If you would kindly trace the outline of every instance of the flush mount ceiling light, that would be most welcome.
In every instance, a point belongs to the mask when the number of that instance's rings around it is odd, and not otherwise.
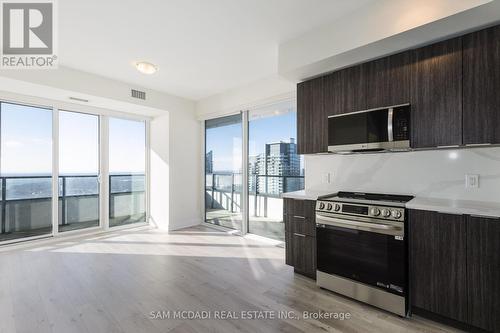
[[[138,71],[144,74],[154,74],[158,69],[158,67],[157,66],[153,64],[148,62],[141,61],[135,63],[135,67],[136,67]]]

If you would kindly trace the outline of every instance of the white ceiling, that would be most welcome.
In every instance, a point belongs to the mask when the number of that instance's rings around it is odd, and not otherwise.
[[[61,65],[100,75],[114,79],[196,100],[264,78],[277,72],[278,45],[321,25],[335,20],[374,0],[153,0],[146,1],[135,0],[59,0],[59,57]],[[156,74],[148,76],[138,73],[132,65],[136,60],[145,60],[157,64],[160,69]]]

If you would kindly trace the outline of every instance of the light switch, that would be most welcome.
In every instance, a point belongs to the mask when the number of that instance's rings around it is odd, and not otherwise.
[[[468,188],[479,188],[479,175],[475,174],[466,174],[465,177],[465,187]]]

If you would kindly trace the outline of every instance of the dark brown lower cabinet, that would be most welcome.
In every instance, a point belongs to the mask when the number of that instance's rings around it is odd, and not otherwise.
[[[410,210],[409,215],[410,290],[410,302],[415,313],[420,309],[442,317],[455,320],[469,327],[473,327],[492,332],[500,332],[500,219],[444,214],[430,211]]]
[[[500,219],[495,219],[472,217],[469,216],[467,227],[467,260],[468,268],[467,270],[468,286],[467,290],[469,303],[468,311],[470,324],[488,331],[495,332],[500,332]]]
[[[292,233],[292,250],[293,264],[295,272],[305,275],[312,278],[316,278],[316,238],[297,233]]]
[[[410,299],[412,307],[416,307],[449,318],[463,322],[467,322],[467,287],[466,280],[467,276],[466,263],[466,221],[464,216],[444,214],[429,211],[411,210],[409,217],[410,286]]]
[[[285,232],[285,263],[294,267],[294,271],[312,278],[316,278],[316,240],[314,211],[315,207],[315,201],[307,200],[284,199],[284,210]]]

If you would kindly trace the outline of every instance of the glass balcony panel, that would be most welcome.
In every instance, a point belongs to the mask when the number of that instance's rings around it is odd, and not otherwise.
[[[114,226],[140,222],[144,222],[146,218],[145,199],[145,175],[110,175],[110,226]]]

